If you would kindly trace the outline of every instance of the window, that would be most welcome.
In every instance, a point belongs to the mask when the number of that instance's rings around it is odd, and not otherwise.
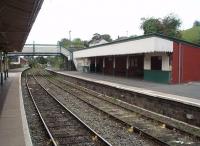
[[[130,67],[134,67],[134,59],[132,57],[130,60]]]
[[[162,56],[152,56],[151,59],[151,70],[162,70]]]
[[[136,58],[131,58],[130,61],[130,67],[138,67],[138,59]]]

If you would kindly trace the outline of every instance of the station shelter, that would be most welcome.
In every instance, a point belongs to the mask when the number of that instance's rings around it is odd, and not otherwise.
[[[107,75],[122,76],[156,82],[163,83],[167,83],[171,84],[182,83],[193,81],[200,81],[200,46],[192,43],[162,35],[158,34],[150,34],[118,41],[116,41],[96,46],[74,52],[74,61],[77,71],[101,73]]]

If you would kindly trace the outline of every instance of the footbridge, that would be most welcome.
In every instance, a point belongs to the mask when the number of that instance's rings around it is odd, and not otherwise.
[[[53,44],[25,44],[22,51],[20,52],[8,52],[8,56],[51,56],[62,55],[68,58],[68,60],[73,60],[73,52],[69,49],[67,49],[59,45]]]

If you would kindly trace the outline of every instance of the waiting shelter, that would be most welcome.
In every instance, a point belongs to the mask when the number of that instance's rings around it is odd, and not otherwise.
[[[73,55],[75,65],[78,71],[93,72],[111,75],[131,77],[136,78],[162,83],[182,83],[192,81],[200,81],[200,46],[195,44],[174,38],[158,34],[148,34],[150,35],[145,35],[113,42],[90,47],[83,50],[75,51]]]

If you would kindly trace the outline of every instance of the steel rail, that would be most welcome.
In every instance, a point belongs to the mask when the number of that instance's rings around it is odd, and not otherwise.
[[[99,94],[100,96],[100,94],[94,91],[90,91],[95,93],[90,93],[87,88],[86,90],[85,87],[80,87],[80,88],[75,86],[73,83],[63,80],[61,80],[53,78],[51,79],[62,83],[69,87],[74,88],[78,90],[86,93],[87,94],[92,95],[90,96],[95,96],[97,98],[105,101],[118,106],[118,105],[104,99],[98,97]],[[131,126],[133,126],[134,130],[138,131],[142,133],[151,139],[153,139],[159,143],[163,145],[172,145],[167,142],[168,141],[163,141],[163,140],[153,136],[147,133],[141,129],[130,124],[120,119],[118,119],[118,118],[111,115],[112,117],[125,124]],[[88,102],[81,98],[77,95],[76,94],[78,93],[73,93],[73,91],[71,91],[71,92],[66,89],[64,89],[59,85],[47,78],[46,78],[48,81],[52,83],[56,86],[72,95],[78,98],[89,105],[109,115],[110,115],[110,114],[103,110]],[[39,74],[43,76],[45,76],[41,74],[41,73]],[[93,95],[96,93],[98,95]],[[122,108],[124,108],[123,106]]]
[[[98,141],[99,140],[104,143],[106,143],[104,144],[108,146],[112,146],[111,144],[96,132],[85,123],[77,116],[70,110],[62,103],[53,95],[48,91],[46,90],[44,86],[40,84],[35,76],[33,75],[34,78],[39,85],[45,90],[48,95],[49,95],[66,110],[75,118],[86,128],[92,133],[95,134],[92,136],[96,136],[98,137]]]
[[[42,121],[43,124],[48,134],[51,139],[52,142],[54,146],[58,146],[50,131],[43,118],[40,112],[38,107],[37,106],[33,96],[30,90],[30,88],[28,84],[28,80],[27,75],[26,73],[26,80],[25,78],[26,86],[28,90],[29,95],[30,95],[36,109],[41,121]]]
[[[90,95],[107,102],[113,104],[117,105],[118,106],[126,109],[139,114],[150,119],[157,121],[164,124],[170,129],[176,129],[191,136],[196,136],[194,137],[200,138],[199,132],[197,133],[191,133],[189,130],[185,129],[181,129],[178,127],[174,127],[174,126],[167,123],[164,122],[166,121],[157,120],[159,119],[154,119],[151,117],[147,115],[143,114],[139,112],[133,111],[135,110],[130,110],[130,109],[120,105],[112,102],[112,101],[105,99],[105,97],[109,98],[113,98],[102,93],[98,93],[97,91],[89,89],[85,87],[78,85],[78,86],[71,82],[65,80],[55,79],[58,81],[66,85],[67,86],[71,86],[77,89],[78,90],[85,92],[85,93]],[[187,123],[173,119],[173,121],[178,122],[179,122],[185,126],[191,126],[189,127],[193,129],[191,130],[196,130],[198,127],[192,125],[188,125]],[[166,117],[170,120],[172,119],[170,117]],[[148,112],[148,110],[144,109],[142,110],[144,110]],[[143,108],[137,107],[141,109]],[[125,104],[130,104],[128,103],[127,103]],[[124,102],[123,100],[122,102]]]
[[[141,129],[137,127],[125,122],[126,121],[123,121],[120,119],[111,115],[105,111],[100,109],[94,105],[89,103],[86,101],[80,98],[79,96],[68,90],[64,89],[59,85],[49,79],[48,79],[41,74],[40,75],[44,77],[42,78],[46,78],[49,82],[53,84],[57,87],[63,90],[79,99],[90,106],[110,116],[121,123],[129,127],[129,128],[131,127],[133,128],[136,133],[137,131],[140,135],[142,134],[148,138],[155,141],[156,142],[162,145],[163,146],[170,146],[169,144],[147,133]],[[112,104],[114,104],[110,102],[103,99],[101,100],[103,100]],[[89,94],[96,97],[95,95],[88,93]],[[78,90],[81,90],[77,88],[75,88]],[[85,92],[87,91],[82,91]],[[62,82],[61,80],[60,82]],[[67,84],[66,82],[65,84]],[[70,86],[69,84],[68,86]]]

